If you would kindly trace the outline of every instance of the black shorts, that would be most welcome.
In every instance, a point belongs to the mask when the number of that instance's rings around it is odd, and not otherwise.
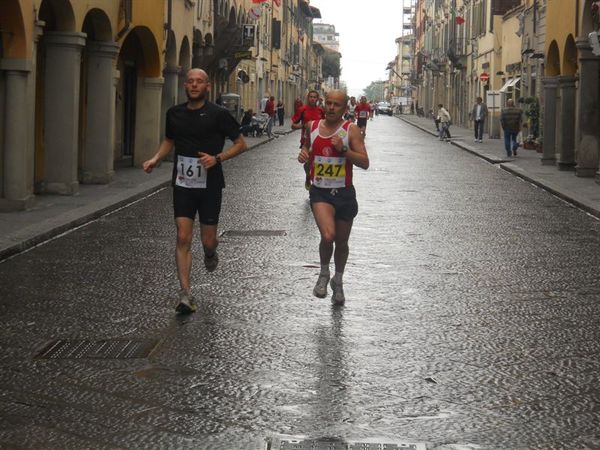
[[[359,128],[366,127],[367,123],[367,118],[358,118],[356,122]]]
[[[343,188],[334,189],[326,188],[318,188],[313,185],[310,189],[309,194],[311,204],[322,202],[331,204],[335,209],[335,219],[351,222],[358,213],[358,204],[356,198],[356,192],[354,186]]]
[[[201,224],[214,225],[218,224],[222,200],[222,189],[192,189],[175,186],[173,189],[173,198],[174,214],[175,218],[180,217],[186,217],[195,220],[197,213]]]

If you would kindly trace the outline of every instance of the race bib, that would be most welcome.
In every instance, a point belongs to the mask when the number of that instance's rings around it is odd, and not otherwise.
[[[207,173],[200,163],[199,158],[193,157],[189,157],[178,155],[176,180],[175,185],[186,188],[207,188]]]
[[[362,118],[366,118],[368,115],[367,111],[361,110],[359,113],[359,117]]]
[[[346,157],[337,157],[315,156],[313,163],[313,172],[314,176],[313,181],[314,185],[321,188],[340,188],[345,187],[346,167]]]

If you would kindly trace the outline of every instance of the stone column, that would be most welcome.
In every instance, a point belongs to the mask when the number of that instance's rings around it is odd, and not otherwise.
[[[159,130],[161,110],[161,97],[164,80],[161,76],[160,78],[138,78],[137,88],[136,109],[135,144],[134,153],[134,165],[140,168],[144,161],[145,161],[153,156],[158,149],[160,136]]]
[[[4,153],[3,172],[3,184],[2,189],[3,197],[0,201],[0,211],[21,210],[32,206],[34,200],[33,189],[33,168],[31,162],[30,148],[28,144],[30,141],[29,136],[32,132],[31,117],[29,117],[28,82],[32,67],[31,60],[17,60],[5,59],[0,61],[0,70],[4,70],[5,84],[5,103],[3,112],[4,132],[3,149]]]
[[[187,101],[187,98],[184,85],[184,82],[186,78],[187,72],[190,69],[185,69],[182,67],[179,72],[178,74],[177,91],[178,95],[177,96],[177,102],[175,103],[183,103]]]
[[[78,177],[79,109],[81,51],[85,43],[85,33],[50,32],[45,35],[46,51],[44,130],[44,179],[47,192],[69,195],[78,193]]]
[[[161,117],[160,128],[160,139],[164,138],[166,113],[168,109],[177,103],[178,89],[177,85],[180,68],[176,66],[168,66],[163,70],[164,84],[162,90]]]
[[[556,145],[556,157],[559,170],[573,170],[575,166],[575,96],[576,77],[571,76],[560,76],[558,82],[559,98],[558,107]]]
[[[588,38],[576,38],[576,45],[578,49],[579,83],[577,91],[577,118],[579,135],[576,142],[575,153],[576,165],[575,170],[578,177],[591,177],[595,176],[599,166],[600,138],[600,89],[598,77],[600,73],[600,58],[592,54]]]
[[[556,162],[556,135],[557,113],[557,99],[558,77],[545,77],[543,80],[544,104],[543,131],[543,153],[541,161],[542,165],[554,165]]]
[[[87,74],[87,83],[86,130],[84,147],[81,168],[81,183],[94,183],[105,184],[110,182],[114,176],[113,163],[114,158],[113,154],[115,126],[115,101],[114,62],[119,52],[117,43],[92,41],[87,44],[86,50],[88,55]]]

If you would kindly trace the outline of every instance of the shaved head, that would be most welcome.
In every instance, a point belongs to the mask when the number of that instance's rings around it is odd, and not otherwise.
[[[334,89],[332,90],[331,90],[327,93],[326,98],[330,98],[332,95],[342,99],[344,103],[347,103],[349,99],[347,94],[344,90],[338,89]]]
[[[209,81],[209,77],[207,73],[202,69],[198,68],[193,68],[187,71],[186,78],[199,77],[200,77],[204,80],[203,81],[207,82]]]
[[[210,91],[210,83],[208,75],[204,70],[197,68],[193,68],[188,70],[184,84],[185,91],[189,101],[194,105],[201,106],[205,100],[208,92]]]

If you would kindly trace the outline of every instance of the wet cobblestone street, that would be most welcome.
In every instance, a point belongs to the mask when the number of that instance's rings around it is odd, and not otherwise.
[[[200,237],[195,235],[192,281],[200,309],[192,316],[176,317],[174,311],[177,283],[174,261],[175,232],[169,188],[1,263],[0,448],[165,448],[262,449],[267,437],[279,435],[424,442],[432,449],[600,449],[600,224],[598,220],[495,166],[436,139],[392,117],[377,116],[368,126],[366,142],[372,165],[368,171],[354,169],[359,206],[350,241],[350,255],[345,277],[346,307],[333,309],[328,299],[316,299],[311,293],[318,274],[318,234],[303,185],[303,170],[296,160],[299,135],[294,133],[274,140],[224,164],[227,185],[221,217],[220,266],[208,275],[202,263]],[[109,339],[157,339],[160,343],[147,359],[37,359],[33,355],[51,339]]]

